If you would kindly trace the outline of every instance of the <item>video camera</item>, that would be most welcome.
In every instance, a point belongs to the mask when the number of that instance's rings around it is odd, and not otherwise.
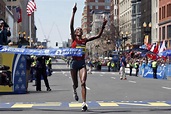
[[[11,78],[11,71],[9,71],[10,67],[5,65],[0,65],[0,85],[4,85],[4,86],[8,85],[9,87],[13,86],[13,84]]]

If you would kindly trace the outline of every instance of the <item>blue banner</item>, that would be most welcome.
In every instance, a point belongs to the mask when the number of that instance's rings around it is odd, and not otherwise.
[[[9,53],[17,54],[28,55],[35,55],[50,56],[82,56],[82,52],[83,53],[81,48],[67,48],[57,49],[53,48],[45,49],[35,49],[21,48],[17,48],[6,46],[0,46],[0,52]]]
[[[157,78],[160,79],[166,79],[165,71],[165,67],[159,66],[158,65],[157,72]],[[151,67],[147,66],[146,66],[144,70],[144,72],[143,77],[146,78],[153,78],[153,71]],[[142,69],[141,68],[141,70],[142,70]]]

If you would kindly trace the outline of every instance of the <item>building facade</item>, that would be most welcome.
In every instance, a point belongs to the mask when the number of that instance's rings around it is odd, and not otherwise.
[[[102,11],[110,11],[110,0],[85,0],[85,4],[82,16],[82,25],[81,23],[83,30],[83,34],[84,32],[83,36],[86,37],[86,35],[90,34],[90,33],[92,29],[93,13],[93,12]]]
[[[12,12],[14,10],[18,7],[21,9],[21,18],[20,22],[14,22],[15,24],[13,29],[14,31],[14,36],[18,37],[17,38],[19,37],[19,33],[21,33],[25,34],[25,38],[30,41],[32,41],[29,38],[33,39],[33,42],[36,42],[36,28],[34,22],[34,13],[32,14],[31,19],[31,32],[30,31],[29,16],[28,16],[26,11],[27,5],[29,0],[6,0],[6,5],[8,9]],[[31,33],[31,37],[30,34],[30,32]]]
[[[159,0],[159,41],[163,41],[164,40],[168,43],[166,43],[169,48],[171,47],[171,1],[169,0]]]
[[[151,14],[152,10],[151,12],[152,7],[151,2],[153,0],[141,0],[141,29],[142,29],[141,33],[141,37],[140,42],[142,43],[139,45],[147,44],[151,44],[151,25],[152,27],[151,21],[152,17]]]
[[[141,20],[140,22],[141,18],[141,0],[131,0],[132,6],[132,43],[133,45],[137,45],[141,44]]]
[[[6,5],[4,0],[0,0],[0,19],[4,19],[5,21],[5,9],[6,11],[5,7]]]
[[[151,21],[152,25],[151,32],[151,43],[154,43],[159,41],[159,36],[158,38],[159,34],[158,28],[160,28],[158,26],[159,20],[158,16],[159,17],[158,13],[159,15],[158,10],[159,12],[158,8],[159,10],[159,0],[152,0],[151,6],[152,4],[151,8],[152,6],[152,8],[151,12],[152,10],[151,15],[152,13],[151,19],[152,17]]]
[[[112,37],[111,35],[112,38],[113,36],[113,40],[115,44],[117,44],[118,39],[119,39],[119,0],[111,0],[111,4],[110,17],[110,21],[111,19],[110,24],[111,22],[110,27]],[[116,46],[115,49],[119,48],[118,47],[118,45],[117,45]]]
[[[131,0],[120,0],[119,3],[119,28],[120,36],[122,39],[122,43],[123,41],[122,45],[124,46],[122,46],[125,50],[125,48],[129,48],[131,44],[132,40],[131,42],[132,38],[132,9]],[[123,37],[127,37],[129,39],[125,41],[126,40],[123,40]]]

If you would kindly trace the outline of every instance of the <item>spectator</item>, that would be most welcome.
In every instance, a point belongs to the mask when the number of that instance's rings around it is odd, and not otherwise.
[[[0,19],[0,45],[7,45],[8,43],[8,37],[12,36],[11,35],[10,29],[8,25],[7,25],[3,19]]]
[[[121,80],[125,79],[123,80],[127,80],[125,70],[126,65],[126,61],[124,56],[121,56],[120,61],[120,71],[119,71],[121,75],[120,78]]]

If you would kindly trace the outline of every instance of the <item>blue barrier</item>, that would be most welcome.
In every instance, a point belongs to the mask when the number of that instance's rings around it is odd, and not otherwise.
[[[157,78],[160,79],[167,79],[167,74],[166,76],[167,73],[166,72],[168,67],[166,66],[158,66],[157,71]],[[146,65],[144,69],[144,72],[143,77],[146,78],[153,78],[153,69],[147,65]],[[139,69],[142,71],[142,68]],[[170,68],[171,70],[171,65]]]
[[[171,64],[167,64],[166,67],[165,71],[166,69],[166,77],[171,77]]]

